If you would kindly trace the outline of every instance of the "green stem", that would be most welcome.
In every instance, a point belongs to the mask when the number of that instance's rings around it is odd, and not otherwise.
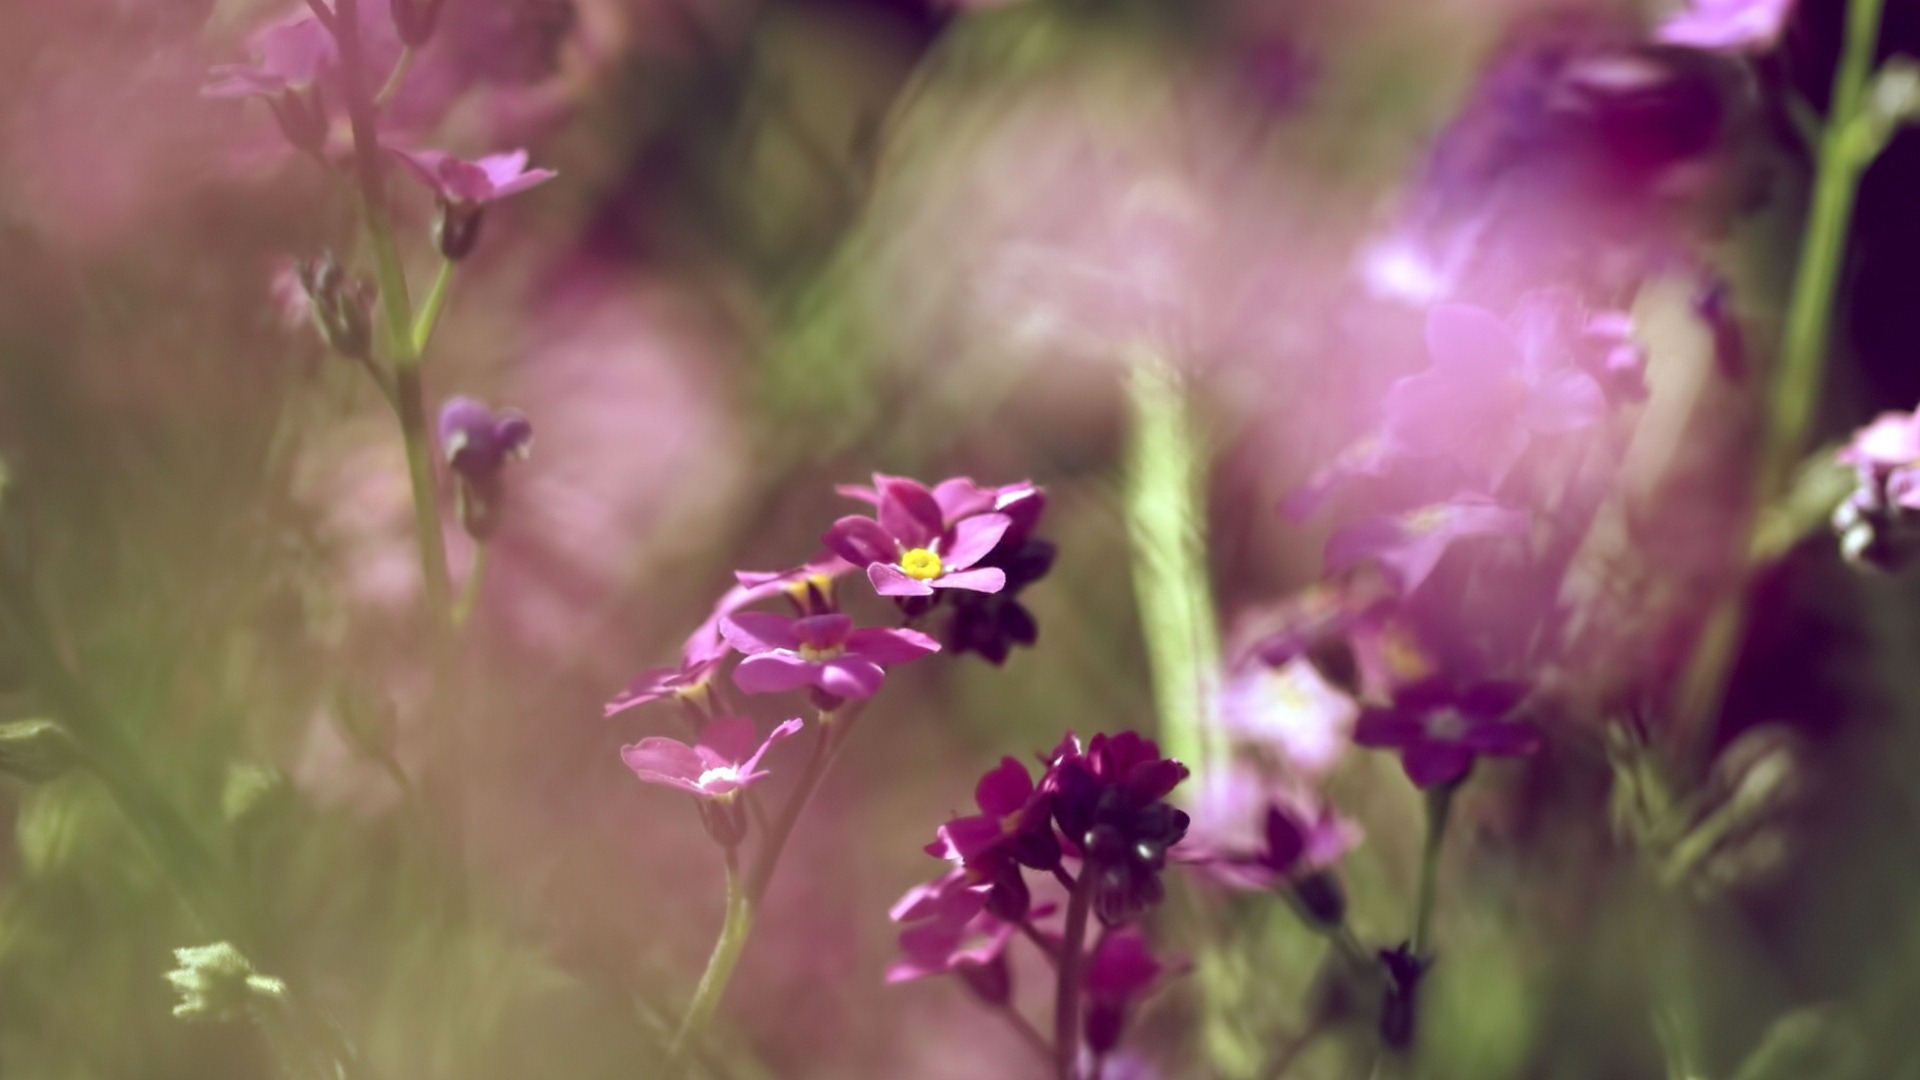
[[[1783,332],[1779,366],[1769,396],[1761,466],[1755,490],[1756,529],[1766,518],[1760,512],[1780,495],[1803,451],[1816,408],[1830,350],[1832,318],[1860,179],[1879,149],[1864,105],[1877,47],[1883,0],[1850,0],[1845,43],[1833,83],[1829,116],[1818,140],[1815,178]],[[1720,709],[1745,621],[1744,594],[1736,589],[1711,611],[1679,686],[1675,704],[1679,756],[1684,761]],[[1751,561],[1751,543],[1741,556]]]
[[[753,903],[738,873],[736,852],[728,848],[726,856],[726,914],[721,932],[680,1027],[668,1048],[669,1076],[683,1063],[691,1042],[704,1029],[717,1009],[748,938],[752,924]]]
[[[1079,876],[1071,893],[1063,930],[1057,980],[1054,1044],[1054,1067],[1057,1080],[1073,1080],[1080,1042],[1080,999],[1086,958],[1084,941],[1090,912],[1095,871],[1083,864]]]
[[[409,333],[412,351],[416,357],[423,356],[434,331],[447,298],[455,264],[450,260],[443,259],[433,282]]]
[[[1458,781],[1437,785],[1427,790],[1427,829],[1420,867],[1417,896],[1410,927],[1408,948],[1413,957],[1423,960],[1430,938],[1431,922],[1436,903],[1439,859]]]
[[[452,623],[456,629],[463,627],[476,607],[483,585],[489,562],[490,546],[483,541],[475,543],[473,560],[452,611]]]
[[[1129,398],[1133,428],[1127,463],[1127,523],[1133,554],[1133,580],[1149,662],[1160,731],[1169,755],[1201,768],[1213,757],[1218,736],[1209,720],[1210,696],[1220,662],[1217,624],[1207,563],[1204,453],[1181,374],[1156,350],[1142,343],[1130,350]]]

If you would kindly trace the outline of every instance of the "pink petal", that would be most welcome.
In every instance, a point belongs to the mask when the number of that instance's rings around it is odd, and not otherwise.
[[[878,594],[884,596],[926,596],[932,594],[933,588],[928,582],[912,577],[892,563],[877,562],[867,566],[867,574],[872,585]]]
[[[995,593],[1004,589],[1006,580],[1004,571],[998,568],[985,568],[962,571],[958,573],[944,574],[933,583],[940,588],[955,588],[986,593]]]
[[[748,694],[775,693],[797,689],[813,683],[817,664],[804,660],[790,652],[767,652],[748,657],[734,668],[733,681],[737,687]]]
[[[739,651],[750,656],[780,650],[797,650],[803,642],[797,628],[795,619],[764,612],[740,612],[723,618],[719,622],[720,632],[729,644]]]
[[[968,569],[991,552],[1011,525],[1011,520],[1007,515],[998,513],[983,513],[962,520],[953,529],[950,543],[942,545],[946,549],[939,552],[943,569],[949,572]]]
[[[642,781],[696,790],[692,785],[705,768],[695,748],[670,738],[648,737],[635,744],[622,746],[621,759]]]
[[[845,643],[853,629],[852,617],[839,613],[832,613],[801,618],[792,622],[792,630],[801,643],[816,649],[827,649]]]
[[[528,152],[522,149],[484,156],[473,163],[487,178],[491,185],[497,187],[510,181],[522,174],[529,158]]]
[[[955,522],[975,514],[989,512],[995,508],[997,493],[994,489],[982,488],[969,477],[956,477],[941,482],[933,488],[932,493],[946,522]]]
[[[900,548],[893,535],[878,522],[870,518],[855,516],[839,518],[821,538],[824,545],[841,558],[856,566],[868,566],[878,563],[891,563],[899,556]]]
[[[800,718],[791,718],[776,726],[747,760],[742,764],[740,770],[744,777],[758,777],[756,770],[761,760],[772,746],[798,732],[804,726]]]
[[[856,656],[842,656],[819,665],[814,683],[828,693],[841,698],[862,699],[870,697],[878,690],[884,679],[884,671],[871,661]]]
[[[915,630],[870,627],[856,630],[846,638],[847,653],[861,656],[883,666],[902,663],[939,651],[941,647],[931,636]]]
[[[1527,404],[1526,424],[1534,431],[1544,434],[1560,434],[1583,429],[1597,422],[1605,416],[1607,407],[1605,395],[1591,376],[1579,371],[1565,371],[1545,377],[1531,392]]]
[[[903,546],[911,548],[928,546],[943,531],[944,523],[939,504],[924,485],[909,479],[893,477],[879,478],[877,486],[881,496],[878,511],[879,524]]]
[[[1034,790],[1032,779],[1025,765],[1014,757],[1004,757],[999,766],[983,776],[976,786],[975,793],[976,803],[984,813],[997,818],[1003,818],[1024,808]]]
[[[539,168],[527,171],[503,183],[496,183],[491,197],[496,200],[523,192],[558,177],[557,170]]]
[[[1486,309],[1464,304],[1440,304],[1429,311],[1426,327],[1427,346],[1436,368],[1449,369],[1448,377],[1462,379],[1492,378],[1522,372],[1524,360],[1517,340],[1501,320]]]
[[[1403,749],[1401,757],[1404,771],[1417,787],[1425,788],[1459,779],[1470,769],[1473,761],[1473,753],[1459,745],[1436,743],[1421,743]]]
[[[718,718],[708,723],[700,733],[696,749],[709,751],[713,756],[712,761],[719,764],[736,764],[752,752],[755,744],[755,728],[751,719],[744,717]]]

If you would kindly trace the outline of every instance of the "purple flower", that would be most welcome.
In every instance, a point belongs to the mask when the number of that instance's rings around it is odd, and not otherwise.
[[[1329,926],[1343,918],[1344,898],[1326,870],[1361,839],[1360,828],[1301,787],[1267,779],[1245,765],[1234,764],[1210,773],[1197,805],[1193,826],[1177,857],[1229,888],[1256,891],[1288,888],[1306,916]]]
[[[1768,50],[1778,41],[1793,7],[1793,0],[1693,0],[1686,8],[1670,16],[1657,27],[1655,38],[1662,43],[1687,46],[1710,51],[1761,52]]]
[[[1181,841],[1189,825],[1188,815],[1163,801],[1189,773],[1184,764],[1160,756],[1158,745],[1132,731],[1095,736],[1084,752],[1070,735],[1054,753],[1041,786],[1068,849],[1082,858],[1080,874],[1093,874],[1092,897],[1095,913],[1109,926],[1125,923],[1160,901],[1165,891],[1158,878],[1169,850]]]
[[[720,658],[716,657],[688,661],[677,667],[664,667],[648,669],[638,674],[621,693],[604,705],[604,716],[610,717],[643,704],[665,698],[698,701],[706,700],[712,677],[720,667]]]
[[[1028,537],[1014,544],[1011,529],[990,554],[975,565],[980,568],[997,568],[1005,573],[1005,586],[995,594],[956,589],[947,595],[952,612],[942,639],[953,653],[975,652],[996,666],[1005,663],[1014,645],[1033,646],[1040,630],[1034,616],[1019,600],[1019,592],[1047,575],[1056,557],[1056,547],[1047,540]]]
[[[530,189],[558,175],[551,169],[527,169],[528,154],[524,149],[495,154],[470,162],[436,150],[409,151],[396,149],[391,151],[404,163],[410,173],[437,196],[439,212],[434,225],[436,243],[444,257],[452,262],[466,258],[476,244],[485,208],[493,202]]]
[[[1525,539],[1529,532],[1529,516],[1481,494],[1463,494],[1445,502],[1430,504],[1388,516],[1362,520],[1337,530],[1329,539],[1325,552],[1327,571],[1337,573],[1370,561],[1376,562],[1404,596],[1419,588],[1454,542],[1475,538]]]
[[[1131,1003],[1153,988],[1166,968],[1153,954],[1143,935],[1131,928],[1105,934],[1096,951],[1088,959],[1083,986],[1088,1006],[1084,1023],[1088,1050],[1097,1057],[1103,1056],[1119,1045]]]
[[[722,618],[719,629],[729,644],[747,656],[733,671],[734,683],[747,693],[773,693],[811,686],[835,699],[867,698],[877,691],[884,677],[883,668],[939,651],[940,645],[928,635],[908,629],[854,628],[852,617],[838,613],[792,618],[765,613],[744,612]]]
[[[1437,679],[1400,689],[1391,707],[1366,710],[1355,725],[1355,742],[1362,746],[1399,749],[1403,767],[1410,780],[1422,789],[1463,779],[1478,756],[1527,756],[1539,750],[1540,734],[1531,724],[1506,720],[1524,696],[1525,688],[1509,683],[1481,683],[1457,690]]]
[[[879,595],[898,597],[931,596],[935,589],[957,588],[990,593],[1000,591],[1006,584],[1006,572],[994,567],[971,569],[994,549],[1014,523],[1009,514],[993,511],[974,512],[958,518],[949,528],[946,513],[932,491],[916,481],[876,475],[876,518],[853,516],[840,518],[822,538],[827,548],[865,570]]]
[[[889,966],[885,980],[891,984],[972,969],[1002,968],[985,980],[969,979],[969,984],[991,992],[995,983],[1006,986],[1003,954],[1017,925],[994,917],[986,909],[986,888],[961,884],[962,872],[956,871],[937,881],[932,892],[923,887],[910,892],[893,910],[894,921],[911,923],[898,936],[903,957]],[[998,994],[982,993],[991,1000]]]
[[[1021,876],[1021,866],[1047,871],[1060,867],[1061,847],[1053,829],[1045,793],[1034,783],[1025,765],[1009,756],[979,780],[974,793],[980,814],[953,819],[944,825],[929,851],[960,860],[972,880],[988,886],[987,904],[997,917],[1016,921],[1026,916],[1031,897]]]
[[[1592,377],[1574,367],[1562,344],[1548,341],[1525,341],[1490,311],[1464,304],[1441,304],[1430,310],[1427,321],[1427,344],[1432,363],[1426,371],[1397,381],[1387,394],[1385,431],[1389,444],[1399,452],[1456,461],[1474,477],[1496,484],[1526,449],[1533,436],[1562,434],[1588,427],[1605,415],[1606,398]]]
[[[753,721],[743,717],[717,719],[708,724],[693,746],[665,737],[651,737],[621,748],[622,760],[642,781],[683,790],[705,799],[725,799],[769,774],[758,767],[765,753],[777,742],[801,730],[802,721],[796,717],[779,725],[755,746]]]
[[[852,566],[831,553],[823,553],[807,563],[789,570],[773,572],[736,571],[736,584],[717,601],[709,616],[687,639],[683,653],[687,664],[723,657],[728,647],[720,631],[721,620],[754,603],[780,595],[788,595],[803,613],[815,614],[812,598],[816,596],[831,600],[834,580],[852,570]]]
[[[503,470],[508,458],[525,459],[530,453],[533,431],[525,415],[514,409],[493,410],[471,397],[453,397],[443,404],[438,419],[438,433],[442,451],[456,478],[456,509],[464,529],[477,540],[486,541],[497,531],[504,501]]]

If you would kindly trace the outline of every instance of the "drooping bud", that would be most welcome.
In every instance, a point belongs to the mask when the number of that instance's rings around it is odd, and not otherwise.
[[[266,100],[277,124],[289,143],[296,149],[319,157],[323,155],[331,121],[320,88],[316,85],[305,89],[289,88]]]
[[[447,260],[455,262],[465,259],[476,247],[486,206],[477,203],[457,204],[443,199],[439,204],[439,209],[433,227],[433,238],[437,248]]]
[[[174,1016],[187,1020],[229,1020],[241,1015],[256,998],[282,998],[287,990],[281,980],[257,973],[249,959],[230,943],[223,941],[207,945],[174,949],[174,953],[179,966],[165,975],[182,997],[173,1010]]]
[[[438,430],[443,454],[455,477],[457,513],[464,529],[476,540],[485,541],[497,531],[505,501],[504,468],[508,458],[526,458],[530,452],[533,433],[528,417],[514,409],[493,410],[473,398],[459,397],[448,399],[439,413]]]
[[[299,261],[296,266],[298,280],[308,299],[311,318],[322,337],[333,350],[354,360],[370,358],[372,344],[371,311],[375,295],[374,285],[366,279],[350,275],[331,252],[324,252],[317,258]]]
[[[955,966],[954,970],[977,997],[987,1004],[994,1006],[1006,1005],[1010,1000],[1012,991],[1012,971],[1004,952],[999,952],[983,963],[962,963]]]

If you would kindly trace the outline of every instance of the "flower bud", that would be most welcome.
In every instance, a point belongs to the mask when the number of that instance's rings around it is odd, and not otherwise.
[[[984,963],[963,963],[956,966],[954,970],[977,997],[988,1005],[999,1006],[1007,1004],[1011,1000],[1012,984],[1012,973],[1006,957],[1003,951]]]
[[[477,244],[485,207],[481,204],[460,205],[442,199],[433,228],[433,237],[437,248],[447,260],[456,262],[467,258]]]
[[[66,731],[54,721],[45,719],[24,719],[0,725],[0,772],[34,783],[51,780],[65,773],[79,763],[79,752]]]
[[[706,830],[715,843],[725,849],[736,848],[744,839],[750,826],[743,802],[731,795],[699,800],[697,804]]]
[[[343,356],[356,359],[370,358],[372,344],[371,311],[376,290],[366,279],[351,277],[330,252],[323,252],[318,258],[297,263],[297,277],[308,299],[311,316],[316,327],[328,345]]]
[[[1338,926],[1344,921],[1345,905],[1344,894],[1337,880],[1327,872],[1316,872],[1301,878],[1292,885],[1292,893],[1297,909],[1306,920],[1316,926],[1330,929]]]
[[[331,123],[320,90],[315,86],[304,90],[289,88],[266,100],[278,126],[290,144],[298,150],[317,156],[323,156]]]
[[[281,998],[287,989],[281,980],[256,973],[251,962],[232,944],[223,941],[208,945],[174,949],[178,968],[168,972],[166,978],[181,995],[181,1000],[173,1009],[174,1016],[188,1020],[208,1019],[223,1020],[235,1018],[251,1005],[255,997]]]
[[[1122,1003],[1110,1001],[1089,1001],[1084,1024],[1087,1047],[1096,1057],[1105,1055],[1119,1045],[1125,1026],[1125,1010]]]

